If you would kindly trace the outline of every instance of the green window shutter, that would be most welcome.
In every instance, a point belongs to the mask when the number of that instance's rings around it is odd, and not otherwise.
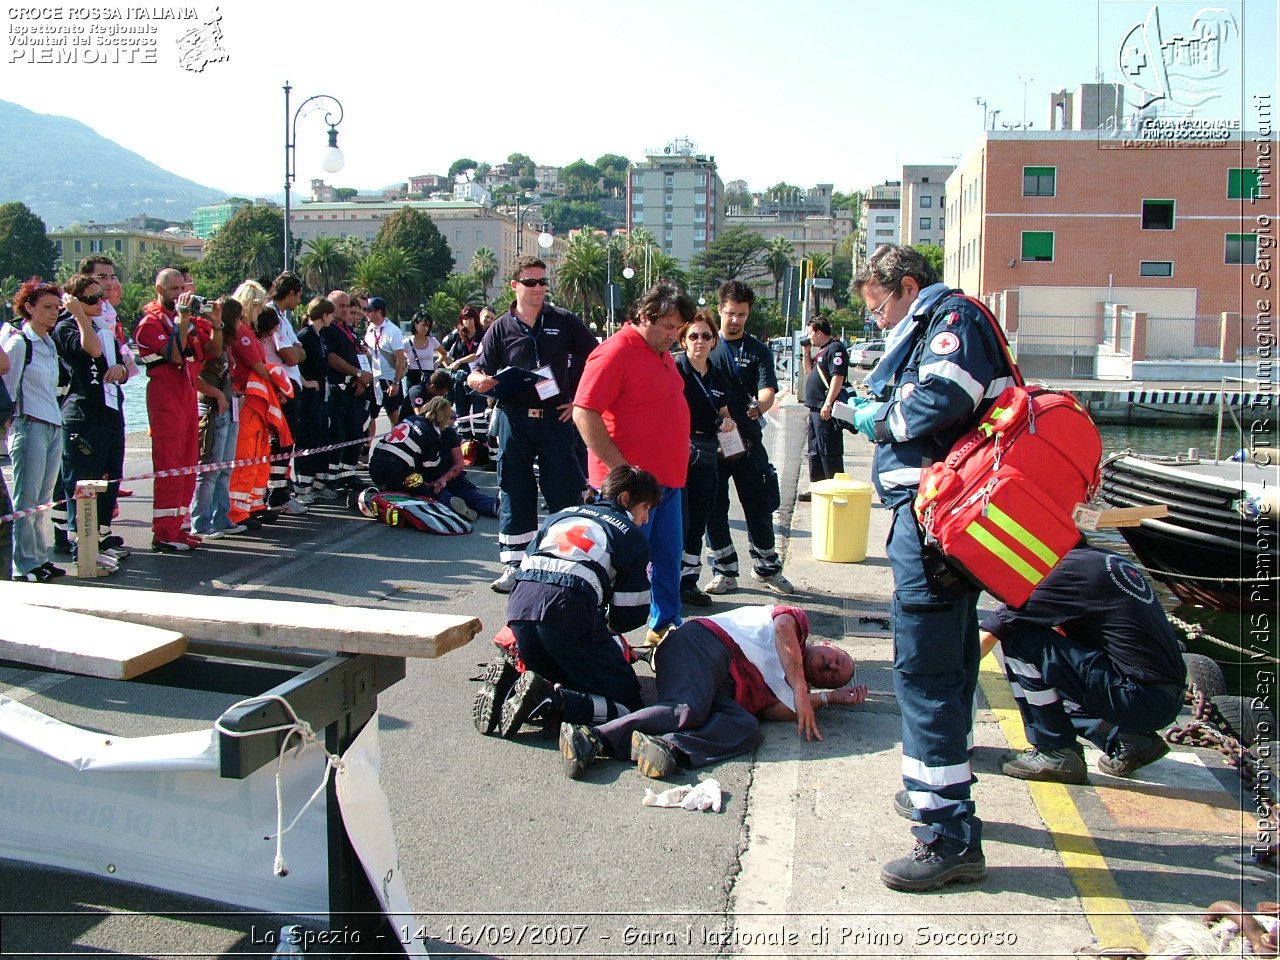
[[[1257,263],[1257,235],[1253,233],[1228,233],[1226,237],[1225,263],[1233,265],[1253,265]]]
[[[1260,178],[1258,169],[1246,168],[1233,168],[1228,171],[1228,199],[1254,199],[1260,196]]]
[[[1052,261],[1054,257],[1054,233],[1050,231],[1024,231],[1022,235],[1022,245],[1021,260],[1026,261]]]
[[[1024,167],[1024,196],[1036,196],[1051,197],[1055,195],[1056,167],[1049,166],[1047,167]]]

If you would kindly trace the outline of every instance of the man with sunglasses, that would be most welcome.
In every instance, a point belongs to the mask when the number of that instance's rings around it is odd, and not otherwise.
[[[945,456],[958,438],[971,429],[1012,379],[1008,362],[989,321],[973,302],[942,284],[930,263],[911,246],[881,245],[855,277],[854,284],[881,330],[890,330],[883,357],[865,381],[875,399],[858,398],[853,425],[875,444],[873,480],[883,502],[894,512],[886,550],[893,574],[894,685],[903,720],[902,775],[913,809],[915,850],[883,866],[881,881],[893,889],[919,892],[981,879],[986,873],[981,843],[982,829],[970,793],[969,739],[980,657],[976,591],[945,591],[927,569],[912,505],[924,466]]]
[[[497,481],[502,492],[498,536],[502,574],[490,586],[499,593],[510,593],[527,546],[537,537],[539,484],[549,511],[555,513],[579,502],[586,483],[576,453],[576,433],[572,423],[573,393],[569,367],[571,357],[581,365],[597,346],[596,338],[574,313],[545,303],[548,286],[545,263],[536,257],[524,256],[516,259],[511,286],[516,298],[510,310],[494,321],[483,336],[475,366],[466,384],[479,393],[487,393],[499,385],[494,375],[509,366],[540,375],[538,383],[498,401],[490,429],[498,438]],[[541,468],[535,481],[535,460]]]

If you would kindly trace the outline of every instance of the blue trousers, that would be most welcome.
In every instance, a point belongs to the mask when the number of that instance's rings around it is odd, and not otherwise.
[[[680,590],[684,529],[682,510],[682,489],[660,486],[661,495],[658,505],[650,512],[648,521],[642,529],[649,540],[650,550],[651,610],[649,624],[652,629],[659,631],[668,626],[681,624],[681,605]]]
[[[536,536],[538,528],[538,491],[540,487],[550,513],[554,513],[580,502],[586,482],[575,453],[576,431],[571,423],[562,422],[551,411],[535,419],[523,410],[498,408],[494,411],[492,429],[498,440],[497,479],[501,492],[498,535],[500,562],[510,566],[518,566],[528,545]],[[535,459],[540,467],[536,477],[534,471]]]
[[[232,526],[229,518],[230,504],[229,485],[232,468],[198,474],[191,510],[192,529],[195,534],[202,535]],[[205,463],[214,463],[234,460],[240,423],[231,419],[231,411],[219,415],[215,409],[204,408],[201,415],[208,418],[208,428],[212,433],[212,442],[209,456],[201,460]]]
[[[451,495],[460,497],[473,509],[482,516],[491,517],[499,517],[499,504],[498,499],[482,491],[464,473],[446,482],[445,491]]]
[[[886,550],[893,575],[894,687],[903,719],[902,775],[916,810],[914,819],[930,824],[937,833],[968,843],[975,806],[969,794],[972,780],[969,757],[973,699],[977,688],[979,649],[976,591],[957,597],[941,597],[932,592],[927,581],[910,501],[895,507]]]
[[[1077,736],[1084,736],[1106,753],[1113,744],[1117,731],[1147,733],[1163,728],[1175,719],[1183,703],[1183,688],[1174,684],[1142,684],[1121,673],[1104,650],[1083,645],[1049,628],[1029,625],[1017,628],[1001,640],[1007,674],[1023,720],[1029,742],[1043,750],[1076,748]]]

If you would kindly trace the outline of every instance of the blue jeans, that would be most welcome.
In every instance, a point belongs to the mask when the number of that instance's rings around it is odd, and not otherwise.
[[[62,427],[15,417],[9,431],[9,447],[14,479],[14,508],[17,512],[52,501],[62,458]],[[15,578],[31,572],[49,561],[47,525],[48,517],[45,511],[14,521],[12,536],[13,551],[12,570]]]
[[[658,504],[649,514],[648,522],[641,528],[649,540],[651,559],[651,600],[650,627],[656,631],[682,622],[680,589],[684,531],[682,507],[682,488],[659,487],[661,496]]]
[[[228,516],[230,507],[229,488],[231,468],[199,474],[191,508],[192,530],[197,535],[203,535],[232,526]],[[213,437],[211,451],[207,459],[202,459],[202,463],[214,463],[234,460],[238,435],[238,422],[232,422],[230,410],[222,414],[208,412]]]

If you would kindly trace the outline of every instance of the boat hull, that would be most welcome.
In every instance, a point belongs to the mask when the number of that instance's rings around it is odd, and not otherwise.
[[[1238,504],[1253,490],[1252,466],[1211,463],[1160,463],[1124,455],[1103,464],[1100,497],[1108,506],[1121,507],[1167,504],[1170,514],[1161,520],[1143,520],[1139,526],[1119,530],[1149,573],[1175,593],[1183,602],[1225,611],[1267,611],[1276,608],[1277,542],[1274,514],[1251,520],[1242,515]]]

